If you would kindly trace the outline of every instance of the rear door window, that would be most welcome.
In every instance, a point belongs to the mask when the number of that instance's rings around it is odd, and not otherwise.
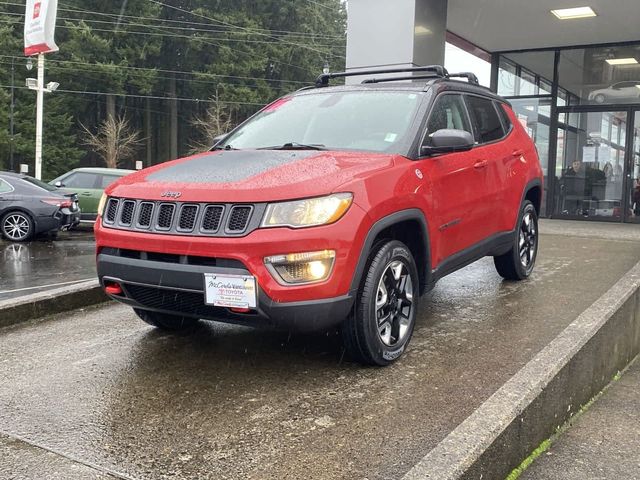
[[[83,172],[77,172],[70,175],[70,176],[63,180],[64,187],[77,188],[89,189],[98,188],[96,185],[98,179],[98,175],[93,173]]]
[[[467,95],[466,100],[470,115],[476,131],[476,141],[481,144],[495,141],[505,137],[505,132],[500,118],[492,100],[476,96]]]

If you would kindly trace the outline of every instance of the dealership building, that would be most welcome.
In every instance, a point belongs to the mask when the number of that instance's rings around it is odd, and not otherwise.
[[[547,217],[619,222],[640,223],[640,0],[418,0],[349,0],[348,8],[347,69],[352,70],[373,67],[417,66],[444,63],[445,41],[491,62],[491,89],[509,100],[518,118],[533,139],[538,149],[546,180],[542,214]]]

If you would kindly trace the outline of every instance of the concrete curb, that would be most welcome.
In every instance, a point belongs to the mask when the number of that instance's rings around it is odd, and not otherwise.
[[[5,327],[43,316],[67,311],[104,302],[108,300],[96,279],[72,285],[32,294],[13,299],[0,301],[0,327]]]
[[[640,351],[640,262],[594,303],[432,450],[404,476],[403,480],[435,479],[440,480],[467,479],[503,479],[536,448],[606,385],[616,373],[624,368]]]

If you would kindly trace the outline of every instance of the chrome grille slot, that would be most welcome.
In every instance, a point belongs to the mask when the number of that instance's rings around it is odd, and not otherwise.
[[[234,206],[231,210],[227,227],[228,232],[241,232],[245,230],[247,226],[252,209],[252,206]]]
[[[137,223],[138,226],[142,228],[146,228],[150,227],[153,213],[154,204],[149,202],[142,202],[140,205]]]
[[[196,222],[198,210],[198,205],[183,205],[180,211],[180,213],[178,225],[178,229],[184,231],[191,231],[194,229]]]
[[[136,204],[135,201],[127,200],[123,202],[122,210],[120,217],[120,223],[124,225],[131,225]]]
[[[112,198],[110,198],[108,203],[106,211],[105,220],[109,223],[114,223],[116,219],[116,216],[119,202],[118,199]]]
[[[169,230],[171,227],[174,213],[175,209],[175,204],[170,204],[164,203],[160,205],[156,226],[157,228],[163,230]]]
[[[219,229],[223,214],[225,208],[221,206],[216,206],[208,205],[205,210],[201,230],[207,232],[214,232]]]

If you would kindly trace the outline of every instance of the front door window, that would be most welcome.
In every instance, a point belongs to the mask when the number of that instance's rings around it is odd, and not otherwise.
[[[624,172],[626,145],[627,113],[623,111],[613,112],[569,112],[560,119],[558,132],[557,155],[555,178],[556,182],[556,215],[575,217],[621,220],[624,213],[623,201]]]

